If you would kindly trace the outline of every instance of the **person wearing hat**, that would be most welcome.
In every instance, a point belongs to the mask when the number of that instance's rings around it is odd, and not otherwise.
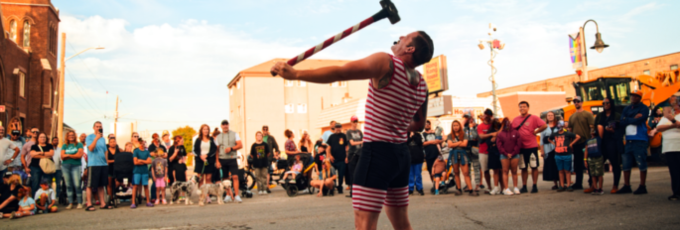
[[[636,161],[640,172],[640,184],[638,188],[634,193],[635,195],[646,194],[647,192],[645,184],[647,172],[647,163],[646,156],[648,144],[647,128],[646,123],[650,110],[646,105],[641,102],[642,96],[642,92],[638,91],[633,91],[630,97],[631,104],[625,107],[622,112],[620,124],[625,131],[625,141],[626,139],[625,149],[622,155],[622,159],[624,176],[624,186],[616,192],[619,194],[624,194],[633,192],[630,185],[631,170],[633,165],[633,161]]]
[[[20,150],[18,151],[14,151],[17,149],[12,149],[6,153],[10,156],[11,156],[12,162],[9,163],[7,170],[9,172],[13,172],[15,171],[23,173],[23,168],[20,157],[21,156],[21,152],[20,151],[24,144],[24,141],[20,130],[12,130],[10,136],[8,137],[11,142]]]
[[[345,178],[348,159],[347,154],[348,149],[349,151],[349,144],[347,136],[342,132],[342,124],[336,121],[333,134],[328,137],[327,143],[329,147],[327,152],[331,162],[334,168],[338,171],[337,190],[339,194],[343,194],[343,183]]]
[[[56,197],[55,193],[52,188],[50,188],[51,181],[47,178],[43,178],[40,182],[40,188],[35,194],[34,198],[38,212],[38,214],[47,213],[52,213],[57,211],[56,201]]]
[[[218,158],[215,164],[216,168],[222,171],[222,176],[221,180],[227,180],[230,174],[233,182],[233,187],[237,195],[233,198],[237,202],[243,202],[238,194],[239,188],[239,171],[237,157],[237,150],[241,149],[243,145],[239,136],[237,133],[229,129],[229,123],[226,119],[221,122],[222,133],[218,134],[215,140],[219,151]],[[226,196],[223,202],[230,202],[232,197]]]
[[[571,133],[564,130],[565,125],[563,121],[559,121],[556,126],[557,132],[552,134],[548,139],[551,144],[555,146],[555,159],[560,179],[560,184],[558,192],[567,191],[573,191],[573,187],[570,186],[571,180],[571,173],[572,159],[577,161],[581,160],[572,156],[577,142],[581,137],[577,134]]]
[[[361,149],[363,145],[363,133],[358,127],[358,123],[359,121],[357,116],[352,116],[350,120],[351,124],[351,128],[346,131],[346,136],[349,140],[348,163],[348,167],[346,179],[348,185],[350,185],[350,194],[346,197],[352,197],[351,185],[354,174],[355,168],[361,154]]]
[[[4,174],[7,170],[8,166],[15,160],[19,152],[20,152],[19,147],[14,144],[14,142],[7,138],[5,138],[5,128],[2,126],[0,126],[0,175]],[[15,152],[9,152],[13,150]]]
[[[573,101],[576,111],[569,117],[568,127],[569,131],[580,136],[581,137],[574,147],[574,171],[576,175],[575,183],[572,185],[574,189],[583,189],[583,173],[585,166],[584,148],[586,147],[586,141],[591,139],[591,132],[594,128],[594,117],[592,113],[583,109],[583,101],[580,96],[576,96]],[[593,191],[592,185],[590,188],[584,190],[584,193],[592,193]],[[591,184],[590,173],[589,175],[589,184]]]

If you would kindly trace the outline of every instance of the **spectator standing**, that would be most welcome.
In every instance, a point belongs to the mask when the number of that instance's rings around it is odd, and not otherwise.
[[[583,189],[582,181],[585,167],[584,167],[586,159],[583,152],[586,146],[586,141],[591,138],[591,130],[593,129],[594,121],[593,114],[589,111],[585,111],[582,106],[583,101],[580,96],[577,96],[572,100],[576,110],[569,118],[568,127],[569,131],[581,137],[578,142],[574,145],[574,171],[576,175],[576,179],[572,189]],[[592,193],[592,188],[584,189],[584,193]],[[589,177],[589,184],[591,183]]]
[[[424,140],[423,144],[425,153],[425,160],[428,172],[432,172],[434,163],[441,154],[440,148],[439,144],[443,143],[443,140],[438,139],[435,132],[432,128],[431,121],[427,119],[425,129],[422,133]],[[430,178],[433,183],[433,188],[430,190],[434,193],[436,189],[434,177],[434,175],[430,173]]]
[[[311,154],[313,146],[309,135],[307,131],[303,131],[302,136],[299,142],[300,150],[301,153],[307,153]]]
[[[66,187],[67,201],[68,199],[69,204],[65,209],[71,209],[74,203],[77,201],[77,208],[81,210],[83,202],[82,197],[81,181],[82,171],[81,166],[82,164],[81,159],[84,154],[84,148],[82,143],[77,142],[76,138],[76,134],[73,130],[66,133],[66,140],[61,149],[60,156],[62,160],[62,171]],[[77,199],[78,200],[74,200],[74,194]]]
[[[9,149],[7,153],[12,161],[8,166],[7,171],[12,173],[27,175],[23,171],[24,169],[21,158],[22,158],[21,151],[25,142],[21,135],[21,131],[17,129],[11,131],[11,135],[7,138],[19,149]],[[1,176],[5,174],[0,174]]]
[[[558,193],[566,190],[570,192],[574,190],[571,184],[571,175],[572,159],[579,161],[582,159],[572,157],[574,150],[574,146],[580,138],[580,136],[564,130],[564,124],[561,120],[557,126],[558,132],[554,133],[549,139],[550,143],[555,146],[555,157],[557,168],[559,171],[560,183],[560,187]]]
[[[519,131],[519,136],[521,141],[520,152],[520,158],[519,166],[522,171],[522,178],[523,186],[520,192],[524,193],[528,192],[527,188],[528,174],[528,169],[532,168],[532,178],[533,184],[531,193],[537,193],[538,191],[536,183],[538,182],[538,168],[540,165],[538,155],[538,144],[536,140],[536,135],[544,131],[547,127],[544,121],[537,116],[529,114],[530,107],[528,102],[522,100],[519,105],[520,116],[515,117],[512,122],[512,127]]]
[[[165,148],[168,149],[172,146],[172,141],[171,141],[169,132],[166,130],[165,129],[162,133],[162,143]]]
[[[138,139],[139,146],[133,152],[133,160],[134,164],[133,175],[133,195],[136,196],[140,190],[144,190],[144,194],[146,198],[146,207],[153,207],[154,205],[150,199],[151,197],[149,193],[148,183],[149,177],[149,170],[148,165],[152,163],[151,155],[149,151],[144,148],[145,144],[142,138]],[[132,199],[132,203],[131,208],[134,209],[137,207],[136,203],[136,199]]]
[[[250,156],[252,159],[252,164],[251,166],[254,170],[257,182],[258,194],[262,195],[267,193],[266,190],[268,187],[267,183],[268,167],[268,156],[270,155],[270,151],[269,147],[263,140],[263,134],[259,130],[256,134],[256,141],[252,144],[250,152]]]
[[[165,151],[158,149],[156,154],[156,158],[152,160],[151,172],[157,191],[155,205],[158,205],[160,203],[167,204],[165,193],[166,184],[168,183],[167,175],[168,171],[168,164]]]
[[[470,164],[474,173],[475,185],[474,191],[472,195],[478,196],[480,187],[484,187],[481,180],[483,173],[480,167],[479,151],[478,142],[478,136],[477,125],[474,119],[470,113],[466,113],[464,116],[464,129],[465,135],[468,140],[467,145],[465,149],[469,157]]]
[[[32,147],[37,141],[39,130],[39,129],[35,127],[30,129],[30,134],[27,134],[28,138],[27,139],[28,141],[22,146],[21,151],[21,158],[22,166],[24,167],[24,171],[27,176],[31,176],[32,177],[33,175],[38,173],[39,172],[34,172],[34,174],[31,174],[30,166],[31,160],[32,159],[30,153]],[[29,185],[30,186],[31,179],[22,177],[23,179],[27,179],[24,183]],[[37,179],[37,174],[36,177]]]
[[[7,138],[5,138],[5,128],[2,126],[0,126],[0,175],[4,175],[7,170],[9,165],[14,162],[15,159],[20,151],[18,146],[15,145],[14,142]]]
[[[421,133],[417,132],[410,132],[407,141],[411,157],[411,165],[409,177],[409,194],[413,194],[414,190],[418,192],[422,196],[424,195],[422,181],[422,165],[424,161],[423,140]]]
[[[207,124],[203,124],[200,128],[199,134],[197,138],[194,142],[193,151],[199,156],[195,160],[195,167],[194,171],[198,176],[200,178],[199,187],[206,183],[212,183],[212,173],[216,170],[215,167],[217,156],[217,152],[218,150],[214,140],[210,135],[210,129]]]
[[[53,146],[48,142],[47,136],[44,132],[37,135],[37,143],[31,147],[30,155],[31,159],[30,163],[31,181],[31,191],[38,191],[40,183],[43,178],[51,178],[53,174],[45,174],[40,165],[40,159],[47,159],[51,161],[53,156],[54,152]]]
[[[640,174],[640,185],[634,193],[635,195],[648,194],[645,186],[647,171],[647,152],[648,144],[647,127],[646,122],[649,115],[649,108],[641,102],[642,92],[636,91],[630,95],[631,103],[622,110],[620,125],[625,129],[625,141],[626,139],[625,149],[622,155],[624,178],[624,186],[616,193],[619,194],[631,193],[630,180],[631,170],[633,165],[633,161],[636,161]]]
[[[224,180],[228,179],[230,174],[233,182],[233,187],[236,192],[234,199],[238,202],[243,202],[238,194],[239,188],[239,170],[237,158],[237,150],[241,149],[243,145],[239,136],[236,132],[229,130],[229,122],[224,119],[221,123],[222,132],[217,136],[215,141],[219,151],[218,158],[215,164],[217,169],[222,171],[222,178],[219,180]],[[227,197],[225,197],[223,201],[227,202]]]
[[[557,132],[557,123],[562,119],[555,115],[554,111],[549,111],[546,115],[546,120],[547,128],[541,132],[540,136],[541,148],[542,155],[540,155],[544,158],[543,177],[543,181],[550,181],[554,182],[554,187],[553,185],[552,190],[558,190],[559,172],[556,165],[555,156],[555,152],[554,154],[555,146],[548,140],[552,135]]]
[[[489,109],[486,109],[482,118],[482,122],[477,128],[479,142],[479,158],[481,171],[484,171],[484,177],[489,188],[492,188],[490,170],[493,170],[494,184],[493,189],[487,193],[491,195],[496,195],[501,193],[503,186],[498,186],[499,184],[502,167],[500,156],[496,143],[496,136],[500,129],[500,124],[496,124],[498,125],[497,129],[494,128],[494,123],[499,123],[494,121],[493,115],[493,111]]]
[[[106,158],[108,166],[108,182],[107,191],[109,196],[113,196],[115,190],[114,190],[116,186],[115,181],[116,177],[115,172],[115,155],[120,153],[120,149],[118,145],[115,137],[109,137],[109,138],[106,154]],[[114,206],[114,200],[110,198],[109,204]]]
[[[591,184],[592,195],[601,195],[605,193],[602,188],[603,184],[603,179],[604,171],[603,167],[604,163],[602,155],[600,149],[600,139],[593,130],[592,138],[587,141],[584,156],[587,160],[587,167],[590,175],[592,179]]]
[[[617,193],[621,175],[621,154],[624,150],[623,139],[623,133],[619,123],[620,123],[621,114],[616,111],[614,101],[609,98],[605,98],[603,101],[603,106],[604,110],[597,115],[595,119],[595,123],[597,127],[598,134],[601,139],[601,147],[600,149],[605,161],[608,161],[612,168],[613,180],[613,186],[611,191],[611,195]]]
[[[522,143],[521,133],[515,129],[514,129],[508,118],[504,118],[502,122],[502,131],[497,134],[497,147],[499,151],[503,171],[502,175],[504,188],[503,193],[505,195],[517,195],[521,194],[517,186],[518,185],[517,166],[521,158],[520,154]],[[509,183],[508,174],[509,170],[512,173],[514,188],[513,192],[509,188]]]
[[[108,165],[106,159],[107,146],[103,136],[102,122],[96,121],[93,126],[94,133],[87,136],[86,145],[89,150],[89,154],[87,157],[88,172],[87,191],[87,207],[86,211],[94,211],[95,209],[91,203],[93,196],[93,189],[97,189],[99,200],[103,206],[100,208],[107,209],[112,209],[112,206],[105,203],[105,196],[106,186],[108,183]]]
[[[51,143],[54,149],[54,153],[52,157],[52,159],[54,163],[55,168],[55,172],[50,179],[50,186],[53,179],[56,184],[56,197],[60,197],[61,194],[63,190],[62,189],[62,185],[61,180],[62,182],[63,173],[61,167],[62,163],[61,154],[61,146],[59,146],[59,140],[57,137],[53,137],[51,141]]]
[[[351,122],[351,128],[346,131],[346,135],[349,140],[348,163],[348,168],[346,178],[347,184],[350,185],[350,194],[346,197],[352,197],[352,192],[351,187],[353,180],[354,173],[361,154],[361,150],[363,145],[363,133],[358,127],[358,117],[352,116],[350,120]]]
[[[168,169],[168,185],[172,185],[176,181],[184,181],[187,179],[181,180],[177,179],[177,175],[183,178],[185,177],[186,169],[186,165],[184,165],[182,161],[187,155],[186,149],[185,149],[182,136],[177,135],[173,137],[173,144],[169,147],[168,156],[169,154],[168,160],[169,164]]]
[[[268,174],[273,172],[273,167],[272,169],[271,164],[272,160],[273,162],[274,156],[278,156],[280,152],[278,145],[274,137],[270,135],[269,128],[266,124],[262,128],[263,138],[263,142],[267,144],[269,149],[271,152],[268,157],[269,163],[268,161],[269,172],[267,175],[267,185],[269,185],[271,180],[270,175],[271,174]],[[271,193],[271,192],[267,186],[266,191],[267,193]]]
[[[335,128],[333,134],[328,137],[327,143],[329,147],[327,151],[331,154],[327,155],[330,159],[332,165],[337,171],[338,178],[337,183],[337,189],[339,194],[343,194],[343,183],[345,178],[348,159],[347,156],[347,152],[349,149],[349,144],[347,136],[342,132],[342,123],[335,123]]]
[[[668,165],[671,179],[671,183],[672,195],[667,198],[671,201],[677,201],[680,197],[680,120],[680,97],[674,95],[669,100],[671,107],[670,106],[671,113],[664,113],[664,117],[660,121],[657,126],[657,131],[662,133],[663,137],[662,144],[662,153],[666,155],[666,161]]]
[[[462,188],[462,184],[460,179],[461,171],[466,183],[468,188],[472,188],[471,183],[469,172],[469,158],[465,149],[468,141],[465,135],[462,124],[458,120],[454,120],[452,124],[451,131],[447,138],[447,142],[450,152],[448,164],[453,166],[454,179],[455,179],[458,191],[456,191],[457,196],[461,192],[463,192]]]

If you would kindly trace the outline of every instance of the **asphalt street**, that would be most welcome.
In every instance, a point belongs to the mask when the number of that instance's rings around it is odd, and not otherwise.
[[[680,229],[680,202],[671,202],[666,199],[671,194],[669,174],[666,167],[651,167],[647,184],[649,195],[611,195],[612,175],[607,173],[605,177],[605,195],[600,196],[583,194],[581,190],[560,193],[550,190],[552,183],[539,181],[539,193],[510,196],[496,195],[482,195],[475,197],[467,195],[455,196],[450,194],[435,196],[428,194],[424,196],[411,196],[409,210],[410,219],[414,229],[639,229]],[[251,199],[244,199],[244,203],[212,204],[201,207],[197,205],[162,205],[151,208],[143,207],[131,210],[127,202],[113,210],[98,210],[90,213],[80,210],[63,210],[59,213],[38,215],[14,220],[0,219],[0,229],[208,229],[352,229],[354,225],[353,212],[350,199],[341,194],[331,197],[317,197],[313,195],[301,195],[291,198],[286,195],[284,190],[277,186],[270,195],[256,195]],[[382,213],[378,229],[392,229],[388,219]],[[638,186],[639,174],[635,169],[632,176],[633,190]],[[431,185],[427,177],[424,188],[429,189]]]

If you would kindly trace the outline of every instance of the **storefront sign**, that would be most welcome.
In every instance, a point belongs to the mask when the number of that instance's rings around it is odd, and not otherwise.
[[[428,108],[427,117],[437,117],[445,115],[451,115],[452,113],[452,105],[451,96],[449,95],[443,95],[443,96],[432,98],[429,99],[428,104]]]
[[[439,56],[432,58],[430,62],[424,64],[423,69],[424,75],[428,88],[430,94],[439,92],[444,91],[448,89],[448,78],[447,71],[446,56],[440,54]]]

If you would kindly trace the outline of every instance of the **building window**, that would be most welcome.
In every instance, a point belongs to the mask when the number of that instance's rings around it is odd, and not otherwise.
[[[304,81],[298,80],[298,85],[301,87],[306,87],[306,82]]]
[[[23,27],[23,46],[26,47],[30,47],[30,25],[29,21],[25,21]]]
[[[286,105],[285,106],[285,113],[290,114],[290,113],[294,113],[295,112],[295,108],[294,104],[288,104]]]
[[[650,75],[650,70],[645,70],[644,69],[643,74],[648,75]]]
[[[295,84],[295,82],[291,80],[285,80],[284,84],[285,84],[286,87],[293,87]]]
[[[11,20],[10,23],[10,40],[14,41],[16,44],[17,30],[17,22],[15,20]]]
[[[300,113],[307,113],[307,105],[302,103],[298,104],[297,108],[297,112]]]
[[[19,72],[19,96],[24,97],[25,97],[25,74],[23,72]]]
[[[331,83],[331,87],[345,87],[347,86],[347,82],[345,81],[337,81],[339,82],[335,82]]]
[[[674,71],[678,69],[678,65],[676,64],[672,65],[671,64],[670,68],[673,72]]]

